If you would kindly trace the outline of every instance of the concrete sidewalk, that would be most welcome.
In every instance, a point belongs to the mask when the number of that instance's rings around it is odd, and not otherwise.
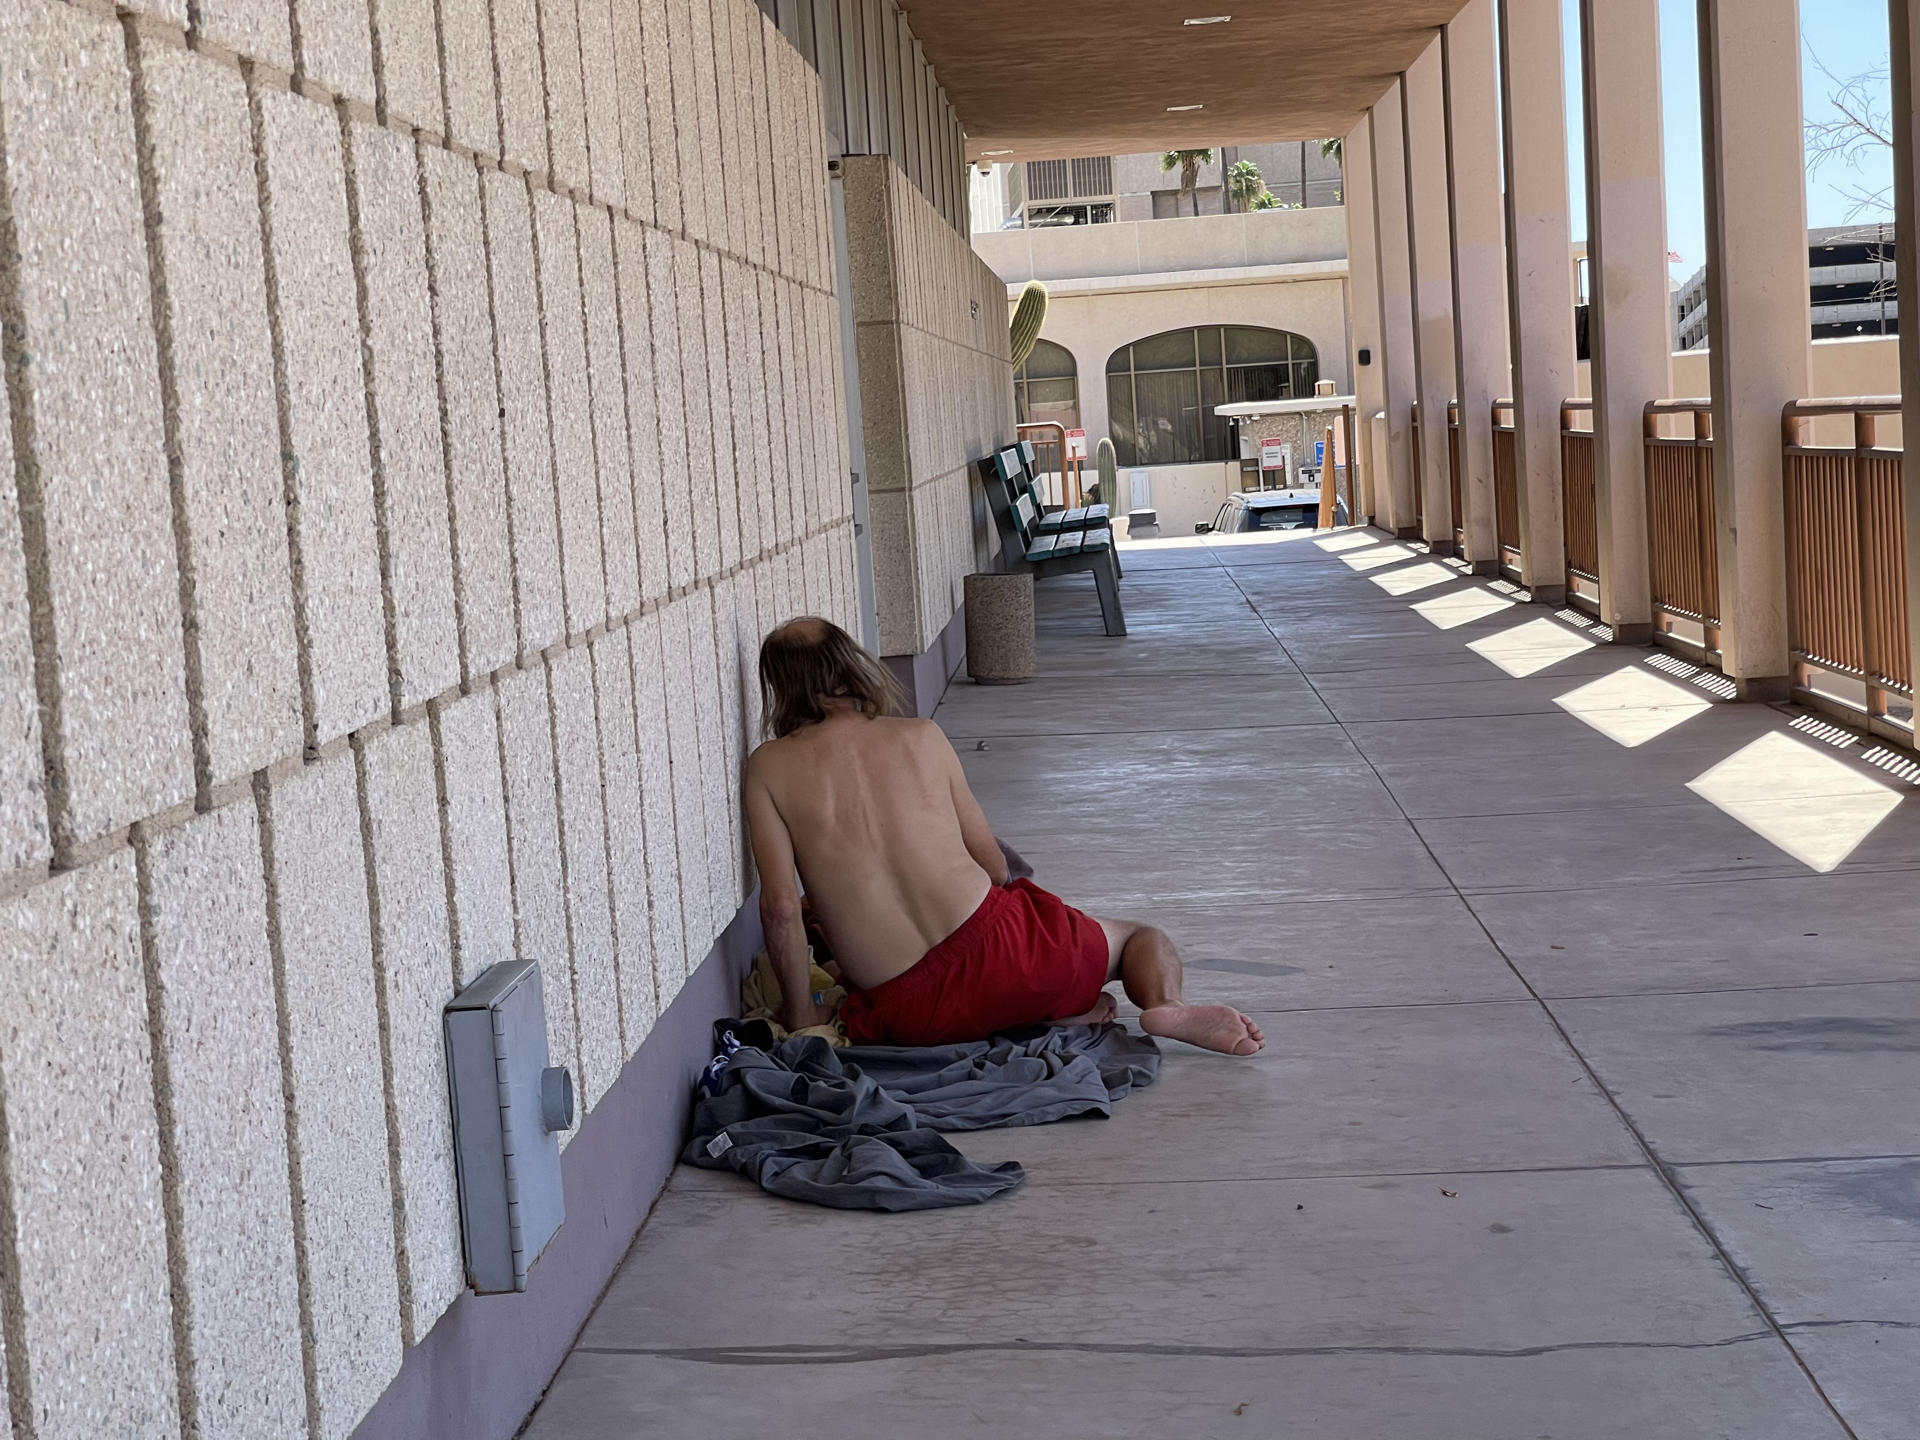
[[[1170,1046],[1163,1078],[1109,1120],[963,1137],[969,1156],[1026,1164],[1026,1187],[983,1208],[900,1216],[837,1213],[771,1200],[730,1176],[679,1170],[526,1433],[535,1440],[653,1437],[1309,1437],[1313,1440],[1912,1439],[1920,1424],[1920,808],[1901,776],[1794,710],[1734,705],[1670,657],[1596,644],[1593,630],[1366,531],[1130,546],[1124,592],[1130,636],[1106,640],[1085,577],[1041,587],[1041,676],[1024,687],[952,686],[940,711],[990,817],[1050,886],[1088,910],[1156,918],[1189,957],[1191,994],[1257,1011],[1269,1048],[1245,1061]]]

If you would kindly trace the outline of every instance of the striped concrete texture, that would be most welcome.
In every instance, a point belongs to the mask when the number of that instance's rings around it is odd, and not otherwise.
[[[157,0],[140,4],[6,0],[0,16],[0,318],[6,353],[0,457],[0,969],[16,1002],[0,1032],[0,1390],[19,1436],[346,1437],[462,1288],[438,1029],[441,1004],[488,963],[521,952],[543,960],[555,1061],[573,1068],[587,1103],[609,1090],[750,887],[735,777],[757,734],[750,661],[766,627],[802,610],[857,624],[842,365],[818,76],[753,0]],[[950,572],[968,561],[961,460],[930,432],[1011,429],[1005,350],[963,343],[957,312],[902,321],[910,388],[958,411],[920,418],[931,593],[895,598],[913,635],[950,616]],[[894,187],[906,224],[878,242],[927,261],[899,313],[932,316],[941,289],[963,281],[965,242],[911,187]]]

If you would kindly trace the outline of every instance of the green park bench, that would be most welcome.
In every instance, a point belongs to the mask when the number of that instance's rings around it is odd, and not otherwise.
[[[1010,569],[1030,571],[1038,579],[1062,574],[1092,573],[1107,636],[1124,636],[1127,632],[1118,592],[1120,570],[1110,528],[1104,525],[1041,532],[1039,509],[1023,479],[1009,479],[1004,472],[1002,457],[1016,452],[1004,451],[978,461],[990,508],[1003,539],[1003,555]]]

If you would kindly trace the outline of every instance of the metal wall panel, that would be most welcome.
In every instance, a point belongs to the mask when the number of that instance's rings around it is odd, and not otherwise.
[[[845,129],[844,146],[846,153],[870,153],[869,93],[864,25],[865,6],[862,0],[831,0],[835,7],[840,59],[840,71],[844,92]]]

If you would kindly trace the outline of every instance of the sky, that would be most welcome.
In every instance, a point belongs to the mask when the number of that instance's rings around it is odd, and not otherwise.
[[[1661,19],[1662,113],[1666,160],[1668,249],[1682,257],[1670,267],[1675,280],[1684,280],[1705,262],[1705,249],[1695,0],[1659,0]],[[1803,99],[1806,118],[1817,121],[1835,114],[1827,96],[1838,87],[1817,69],[1815,58],[1842,81],[1884,64],[1888,49],[1887,0],[1801,0]],[[1808,178],[1808,227],[1826,227],[1892,217],[1872,210],[1853,215],[1854,200],[1845,192],[1860,188],[1876,190],[1891,183],[1891,158],[1882,151],[1857,170],[1831,160]],[[1580,118],[1578,0],[1563,0],[1569,111],[1570,194],[1583,196],[1585,181]],[[1584,204],[1570,207],[1575,240],[1585,238]],[[1885,105],[1885,80],[1878,91]]]

